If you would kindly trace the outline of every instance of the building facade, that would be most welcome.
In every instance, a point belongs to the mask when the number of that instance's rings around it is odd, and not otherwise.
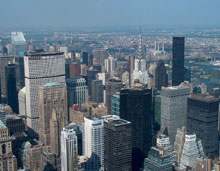
[[[120,94],[121,93],[117,92],[112,96],[112,109],[111,114],[114,115],[120,116]]]
[[[166,68],[162,60],[160,60],[155,70],[155,88],[160,91],[162,87],[167,87],[168,85],[168,77],[167,73]]]

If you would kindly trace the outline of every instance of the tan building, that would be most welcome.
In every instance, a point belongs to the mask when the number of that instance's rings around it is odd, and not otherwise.
[[[12,137],[9,136],[8,128],[6,127],[4,123],[0,120],[0,170],[3,171],[16,171],[17,169],[17,160],[15,156],[13,155],[12,150]]]
[[[53,141],[54,139],[54,135],[53,131],[55,130],[49,130],[54,126],[59,126],[60,133],[63,128],[63,127],[67,122],[68,118],[67,117],[67,97],[66,86],[65,84],[57,83],[49,83],[39,87],[39,106],[40,126],[40,141],[45,145],[51,145],[51,143],[57,143]],[[59,122],[58,125],[54,124],[53,122],[57,120],[58,118]],[[56,114],[52,116],[53,110]],[[51,126],[50,123],[51,123],[53,124]],[[52,141],[49,140],[53,139],[52,140]]]
[[[79,105],[75,106],[74,105],[71,109],[70,107],[70,121],[75,123],[78,124],[82,125],[84,120],[84,117],[86,117],[90,115],[90,114],[94,116],[102,116],[107,115],[107,108],[103,105],[95,103],[84,103],[86,104],[82,104],[81,108]]]

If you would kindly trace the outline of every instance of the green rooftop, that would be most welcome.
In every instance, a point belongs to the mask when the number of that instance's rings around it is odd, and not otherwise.
[[[0,120],[0,128],[7,128],[5,124]]]
[[[26,87],[25,87],[20,90],[20,91],[24,93],[25,95],[26,91]]]
[[[45,87],[58,86],[62,84],[58,82],[53,82],[51,83],[47,83],[43,85]]]

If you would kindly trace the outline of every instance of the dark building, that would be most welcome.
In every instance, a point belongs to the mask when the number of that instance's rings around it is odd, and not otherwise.
[[[132,124],[132,171],[139,171],[139,168],[143,167],[143,162],[151,146],[152,138],[152,120],[151,105],[152,99],[151,90],[144,87],[135,87],[137,88],[127,89],[122,89],[120,92],[120,117],[123,119],[130,121]]]
[[[15,57],[16,69],[16,73],[17,89],[18,93],[19,91],[20,90],[25,86],[24,68],[24,58],[22,55],[21,57],[17,56]]]
[[[97,70],[99,74],[100,73],[102,72],[102,66],[98,64],[94,64],[93,67],[93,69]]]
[[[103,80],[99,80],[95,79],[97,80],[92,80],[92,97],[95,102],[99,103],[103,103],[104,99],[103,100],[104,88],[102,81]]]
[[[131,122],[121,119],[115,119],[111,120],[105,120],[104,123],[104,167],[106,171],[132,171],[131,162],[132,164],[132,144],[131,139],[132,141],[131,134],[132,136],[131,129]]]
[[[208,89],[209,93],[211,93],[213,88],[220,88],[220,69],[212,69],[211,73],[211,77],[209,82]]]
[[[83,62],[82,63],[87,65],[88,67],[88,52],[83,51],[82,54],[82,58]]]
[[[119,79],[111,79],[107,81],[106,84],[106,104],[108,112],[108,114],[111,114],[112,106],[112,95],[116,94],[115,93],[120,91],[123,86],[123,84],[121,80]]]
[[[71,63],[69,65],[69,78],[79,78],[81,73],[81,68],[79,63],[75,62]]]
[[[6,126],[7,126],[9,130],[9,134],[12,136],[14,134],[18,133],[22,133],[26,131],[25,117],[24,116],[8,115],[7,114],[6,121]]]
[[[185,38],[183,37],[173,37],[172,55],[172,86],[178,86],[180,83],[184,81],[184,50]]]
[[[191,133],[195,133],[197,135],[198,139],[201,139],[203,146],[204,152],[207,157],[213,158],[218,156],[219,152],[219,144],[218,123],[219,101],[219,100],[209,95],[199,95],[193,94],[192,96],[188,98],[187,103],[187,132]]]
[[[71,59],[67,58],[69,59],[65,59],[65,73],[66,79],[70,78],[70,67]]]
[[[95,69],[91,69],[87,71],[87,76],[88,90],[88,94],[91,98],[92,94],[92,80],[95,80],[96,78],[96,74],[99,72]]]
[[[148,158],[145,159],[144,164],[144,171],[173,171],[173,167],[171,162],[170,160],[171,158],[167,151],[162,148],[156,147],[151,147],[151,148],[148,154]]]
[[[189,81],[190,83],[191,79],[191,68],[187,67],[185,67],[184,70],[184,81]]]
[[[167,87],[168,85],[168,77],[167,73],[166,68],[163,61],[161,60],[160,60],[155,70],[155,87],[157,90],[161,90],[161,87]]]
[[[93,57],[95,57],[91,54],[90,53],[88,61],[88,65],[89,67],[93,66]]]
[[[6,85],[6,94],[7,104],[12,108],[13,112],[17,113],[17,115],[19,111],[18,110],[18,95],[17,88],[16,71],[16,65],[14,64],[7,64],[9,65],[5,66],[5,77],[6,81],[5,79]]]

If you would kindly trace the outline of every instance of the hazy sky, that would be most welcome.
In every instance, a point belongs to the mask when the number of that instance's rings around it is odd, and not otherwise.
[[[180,25],[209,26],[216,25],[220,26],[220,0],[0,0],[0,14],[1,18],[0,23],[0,27],[10,27],[43,26],[78,27],[111,26],[146,25],[167,26]]]

